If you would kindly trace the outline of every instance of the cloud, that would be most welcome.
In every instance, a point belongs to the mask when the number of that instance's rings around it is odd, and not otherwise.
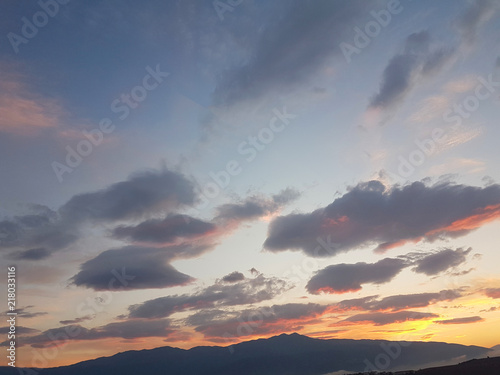
[[[78,237],[78,233],[76,229],[69,226],[62,222],[58,213],[44,206],[38,205],[32,205],[30,208],[32,213],[26,215],[18,216],[0,221],[0,249],[16,249],[17,251],[11,255],[12,258],[34,260],[46,258],[51,251],[62,249],[75,241]]]
[[[96,290],[126,290],[138,289],[161,288],[186,285],[194,281],[192,277],[182,273],[175,269],[169,262],[174,259],[196,256],[211,248],[207,245],[194,246],[185,244],[161,248],[152,248],[132,246],[121,248],[106,250],[94,258],[82,264],[79,271],[71,280],[74,285],[87,287]],[[123,282],[116,275],[124,272],[127,276]]]
[[[135,278],[121,286],[120,290],[131,289],[160,288],[185,285],[193,281],[193,278],[176,270],[170,263],[174,260],[196,257],[214,248],[217,239],[233,230],[244,220],[254,219],[270,214],[298,196],[297,192],[291,189],[286,189],[268,199],[261,197],[251,197],[242,204],[226,204],[218,208],[219,215],[215,220],[217,224],[178,214],[171,214],[162,219],[150,219],[133,226],[120,225],[112,231],[113,237],[132,241],[135,245],[108,250],[81,265],[80,270],[72,279],[73,284],[100,290],[114,289],[109,285],[113,278],[112,273],[122,269]],[[172,200],[175,208],[183,202],[187,204],[194,202],[194,194],[192,190],[185,192],[187,199],[180,202],[176,190],[192,187],[183,176],[164,171],[168,175],[164,181],[163,176],[145,175],[135,176],[125,183],[116,184],[100,192],[81,195],[73,198],[64,207],[64,216],[71,218],[66,221],[78,223],[88,219],[96,222],[103,220],[109,221],[123,219],[157,210],[156,206],[167,200],[167,207]],[[76,213],[76,208],[84,205],[89,212]],[[101,207],[101,202],[107,201],[109,195],[110,201],[107,207]],[[156,186],[158,176],[162,182]],[[149,194],[148,188],[153,190],[155,194]],[[248,212],[249,202],[253,205]]]
[[[0,133],[7,133],[24,136],[34,136],[43,130],[58,127],[61,118],[65,113],[58,101],[35,93],[35,90],[25,83],[26,78],[12,67],[3,62],[0,65],[2,72],[2,79],[0,82]]]
[[[232,283],[241,281],[245,279],[245,276],[241,273],[237,271],[235,271],[227,275],[222,278],[222,281],[228,283]]]
[[[164,169],[160,171],[151,170],[133,174],[126,180],[113,184],[107,188],[97,191],[75,195],[56,212],[42,205],[31,205],[31,214],[6,219],[0,222],[0,249],[14,249],[15,253],[11,254],[11,258],[29,260],[38,260],[46,258],[53,252],[67,247],[79,239],[81,229],[87,222],[92,224],[106,222],[111,223],[121,220],[136,219],[144,216],[192,205],[196,199],[193,184],[182,174]],[[148,237],[142,226],[118,228],[118,235],[143,236]],[[195,223],[187,228],[191,229],[197,224]],[[181,234],[183,229],[178,228]]]
[[[328,306],[311,303],[307,304],[288,303],[290,304],[265,306],[259,308],[247,309],[241,311],[231,312],[220,310],[203,310],[190,316],[186,320],[186,325],[195,326],[195,331],[202,333],[206,339],[207,337],[211,341],[224,340],[225,342],[247,336],[298,331],[303,328],[303,325],[314,321],[322,315],[327,312]]]
[[[306,285],[306,289],[313,294],[318,294],[322,292],[336,294],[358,291],[362,288],[362,284],[379,284],[389,282],[405,268],[413,265],[412,271],[419,273],[424,273],[428,275],[434,275],[458,266],[464,263],[467,255],[471,252],[472,248],[465,250],[460,248],[455,250],[447,249],[432,253],[412,253],[396,258],[386,258],[374,263],[359,262],[354,264],[337,264],[328,266],[316,272]],[[427,293],[418,295],[405,295],[395,296],[377,302],[374,296],[348,301],[354,306],[369,309],[383,309],[390,308],[397,309],[398,304],[416,307],[421,303],[429,304],[431,300],[453,298],[460,296],[459,291],[443,291],[444,294]]]
[[[408,185],[389,188],[377,180],[357,184],[327,206],[305,214],[291,214],[275,218],[270,224],[264,246],[268,251],[277,252],[288,250],[301,250],[309,256],[328,256],[373,244],[379,252],[410,242],[426,241],[431,242],[439,239],[460,237],[500,217],[500,185],[493,184],[483,188],[456,184],[446,182],[428,186],[422,182],[415,182]]]
[[[377,326],[416,320],[430,320],[428,319],[439,317],[439,315],[433,313],[429,313],[410,311],[399,311],[401,312],[387,313],[379,313],[379,312],[354,315],[342,321],[342,322],[357,323],[372,323]]]
[[[383,73],[382,83],[379,91],[371,100],[370,107],[380,107],[385,108],[392,105],[405,95],[411,86],[415,68],[417,65],[417,60],[415,56],[399,55],[392,58],[389,62]]]
[[[468,44],[471,44],[477,39],[478,29],[494,16],[498,9],[498,4],[491,0],[475,0],[470,6],[454,23],[454,25],[458,30],[461,35],[464,42]]]
[[[45,248],[41,247],[43,248],[35,248],[27,250],[25,250],[15,254],[13,257],[16,259],[25,260],[38,260],[46,258],[50,256],[51,252]]]
[[[229,284],[218,282],[194,294],[187,294],[162,297],[147,301],[141,304],[129,306],[129,317],[134,318],[155,318],[166,317],[176,312],[206,308],[252,304],[271,299],[292,287],[283,280],[273,277],[267,278],[262,274],[252,279],[247,279]]]
[[[319,294],[320,292],[333,293],[343,293],[357,291],[361,289],[363,284],[369,283],[380,284],[388,282],[401,272],[407,265],[403,260],[399,259],[385,258],[376,263],[370,264],[361,262],[354,264],[347,264],[343,263],[329,266],[321,270],[316,272],[306,285],[306,289],[313,294]]]
[[[276,212],[286,204],[296,199],[300,194],[295,190],[288,188],[269,198],[261,196],[252,196],[239,203],[229,203],[216,207],[216,216],[212,222],[203,221],[186,215],[171,214],[162,219],[151,219],[134,226],[117,226],[112,233],[115,238],[128,240],[140,244],[172,244],[184,240],[199,240],[209,242],[234,230],[243,221],[258,219]]]
[[[485,295],[491,298],[500,298],[500,288],[489,288],[484,290]]]
[[[22,326],[16,326],[15,329],[15,334],[18,335],[28,335],[33,333],[40,332],[39,330]],[[10,326],[6,326],[4,327],[0,327],[0,334],[5,335],[10,332],[11,332],[11,328]]]
[[[472,248],[465,250],[460,248],[455,250],[447,249],[428,255],[415,262],[416,266],[413,271],[431,276],[447,270],[450,268],[456,267],[464,263],[468,254],[471,252]]]
[[[457,318],[446,320],[438,320],[434,321],[434,323],[443,324],[463,324],[474,323],[482,321],[484,321],[484,319],[479,316],[470,316],[472,317]]]
[[[61,207],[60,212],[63,218],[71,222],[78,222],[86,220],[101,221],[113,221],[140,218],[147,214],[169,211],[180,207],[194,205],[196,197],[193,184],[182,174],[164,169],[160,171],[148,171],[132,174],[128,180],[113,184],[105,189],[89,193],[80,194],[73,197]]]
[[[379,91],[371,100],[369,107],[386,109],[391,107],[400,102],[413,87],[419,79],[424,78],[439,71],[450,59],[454,54],[454,50],[444,47],[431,50],[431,39],[430,35],[426,30],[411,34],[407,38],[402,52],[391,58],[383,73]]]
[[[177,215],[171,215],[163,219],[153,219],[145,221],[135,226],[119,226],[113,230],[113,237],[120,239],[126,239],[134,242],[145,243],[172,243],[182,238],[186,239],[191,238],[197,238],[208,234],[217,228],[214,224],[190,217],[190,216],[175,214]]]
[[[62,320],[58,323],[60,323],[64,325],[72,325],[81,323],[85,321],[93,319],[94,316],[90,315],[86,316],[68,320]]]
[[[270,198],[266,198],[257,196],[253,196],[248,198],[241,203],[236,203],[224,204],[216,208],[217,213],[215,220],[219,220],[225,222],[229,221],[238,222],[248,220],[252,220],[273,214],[282,208],[287,204],[297,199],[300,195],[300,193],[294,189],[288,188],[274,195]]]
[[[461,35],[461,45],[453,47],[447,46],[433,47],[430,34],[426,31],[421,31],[408,36],[402,51],[391,58],[383,73],[379,91],[372,98],[369,105],[370,108],[376,108],[387,109],[398,105],[414,87],[421,80],[439,72],[451,61],[456,57],[460,46],[473,44],[476,39],[479,28],[492,18],[498,9],[498,5],[492,0],[476,0],[471,5],[453,24]]]
[[[426,307],[437,302],[444,301],[451,301],[461,297],[462,293],[457,290],[443,290],[436,293],[426,293],[398,295],[389,296],[381,299],[377,299],[376,296],[371,296],[355,299],[344,300],[335,305],[341,310],[345,309],[350,310],[355,309],[359,309],[371,311],[399,311],[414,308],[419,308]]]
[[[111,338],[115,338],[132,339],[148,337],[166,337],[175,331],[170,328],[170,321],[163,319],[161,320],[133,320],[121,322],[114,322],[96,328],[88,329],[79,325],[69,325],[47,330],[38,335],[27,338],[21,341],[22,344],[29,344],[33,347],[41,347],[64,344],[68,341],[97,340]]]
[[[292,89],[323,67],[332,56],[340,55],[341,49],[337,47],[351,31],[358,18],[364,16],[367,5],[364,1],[353,0],[348,2],[334,2],[326,0],[291,2],[288,9],[280,10],[280,14],[271,18],[272,23],[265,26],[259,34],[259,39],[255,45],[249,45],[246,49],[254,51],[246,62],[230,70],[220,78],[214,93],[214,105],[229,105],[264,95]]]
[[[45,312],[29,312],[28,310],[34,307],[33,305],[30,305],[22,308],[18,308],[14,311],[17,313],[17,317],[26,318],[24,319],[33,318],[39,316],[47,315],[49,313]],[[6,315],[9,311],[5,311],[2,315]]]
[[[491,307],[488,309],[480,310],[480,312],[491,312],[499,310],[500,307],[494,306],[492,307]]]

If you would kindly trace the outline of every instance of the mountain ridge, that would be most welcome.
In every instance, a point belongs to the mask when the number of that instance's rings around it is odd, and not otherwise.
[[[486,356],[492,349],[477,346],[432,342],[372,340],[336,339],[317,339],[295,333],[257,339],[226,346],[199,346],[188,349],[166,346],[152,349],[132,350],[56,368],[36,369],[38,375],[81,375],[90,373],[97,375],[110,375],[114,374],[127,375],[147,370],[149,375],[161,375],[167,370],[171,373],[181,373],[185,375],[207,375],[216,373],[222,375],[240,374],[245,375],[322,375],[330,372],[343,371],[387,370],[424,368],[426,364],[472,359],[479,356]],[[18,372],[13,372],[8,368],[0,368],[0,375],[10,375]]]

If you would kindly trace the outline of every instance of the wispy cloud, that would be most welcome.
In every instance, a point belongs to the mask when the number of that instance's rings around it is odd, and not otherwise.
[[[60,127],[62,117],[66,114],[58,100],[38,94],[34,88],[30,87],[27,77],[18,72],[11,66],[5,63],[1,63],[0,68],[2,71],[2,80],[0,80],[0,132],[8,133],[23,136],[35,136],[45,129]]]

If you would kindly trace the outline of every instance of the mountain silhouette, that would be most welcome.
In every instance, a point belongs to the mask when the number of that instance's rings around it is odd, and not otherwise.
[[[178,374],[189,375],[321,375],[337,371],[349,371],[358,372],[365,371],[424,368],[431,364],[447,364],[453,361],[457,362],[487,355],[490,349],[477,346],[469,346],[436,342],[394,342],[382,340],[316,339],[294,333],[240,343],[229,347],[209,346],[197,347],[187,350],[167,346],[149,350],[129,351],[107,357],[81,362],[73,365],[46,369],[35,369],[37,375],[133,375],[146,373],[150,375]],[[20,374],[17,369],[1,367],[0,375]],[[25,372],[26,375],[35,375],[35,373]]]

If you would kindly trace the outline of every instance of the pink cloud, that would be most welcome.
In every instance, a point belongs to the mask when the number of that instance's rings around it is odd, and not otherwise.
[[[42,129],[54,128],[58,126],[59,120],[64,113],[63,109],[56,100],[40,96],[32,92],[21,75],[15,72],[9,67],[2,66],[2,70],[6,71],[2,81],[0,81],[0,132],[8,133],[25,136],[32,136],[38,134]]]

